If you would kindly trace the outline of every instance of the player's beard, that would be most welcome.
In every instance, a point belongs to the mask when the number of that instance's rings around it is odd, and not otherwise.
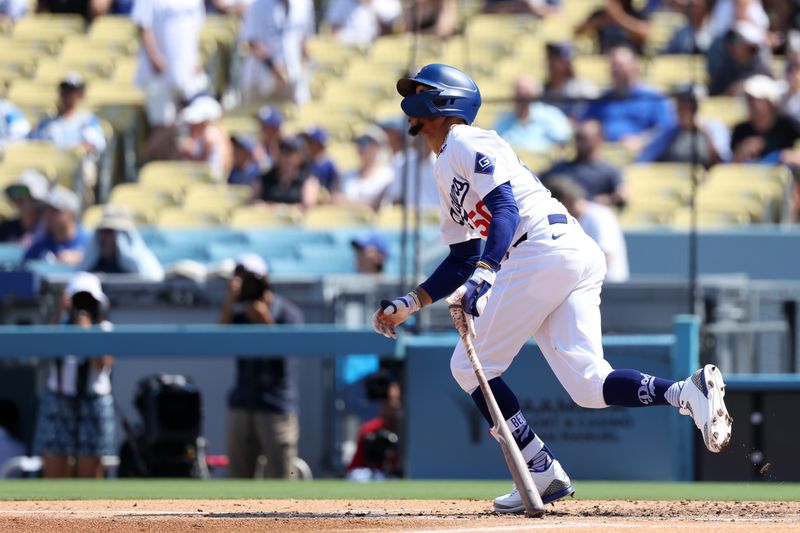
[[[418,122],[410,127],[408,131],[408,134],[412,136],[417,136],[420,132],[424,126],[421,122]]]

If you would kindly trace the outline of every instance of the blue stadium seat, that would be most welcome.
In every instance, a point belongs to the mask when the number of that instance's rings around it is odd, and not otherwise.
[[[22,246],[15,244],[9,244],[5,243],[0,245],[0,269],[12,269],[21,263],[25,248]]]

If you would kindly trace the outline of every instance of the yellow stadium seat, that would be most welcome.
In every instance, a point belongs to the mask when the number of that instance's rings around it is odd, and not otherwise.
[[[85,26],[84,19],[77,15],[54,15],[37,14],[24,17],[16,22],[12,31],[12,35],[15,39],[55,45],[68,36],[83,33]]]
[[[358,53],[356,48],[347,46],[343,44],[335,37],[317,35],[307,40],[306,45],[310,58],[315,67],[330,71],[339,71],[353,57]]]
[[[137,37],[137,29],[131,18],[127,16],[120,16],[106,15],[95,18],[90,27],[88,33],[88,38],[95,41],[122,43],[130,41],[135,41]]]
[[[110,61],[96,61],[92,60],[85,62],[78,61],[73,63],[68,62],[64,62],[60,59],[54,58],[41,59],[36,67],[35,80],[43,84],[49,84],[55,86],[66,77],[66,75],[72,72],[77,72],[83,77],[88,85],[91,85],[92,81],[97,78],[108,77],[113,70],[113,63]]]
[[[21,79],[13,82],[10,87],[8,93],[8,99],[21,108],[32,108],[45,109],[51,107],[55,104],[57,97],[57,84],[52,83]]]
[[[550,154],[546,153],[531,152],[517,148],[516,152],[521,161],[533,172],[538,175],[540,175],[552,166],[553,160]]]
[[[636,229],[642,229],[663,226],[669,217],[667,213],[644,209],[640,210],[627,206],[623,212],[619,214],[617,218],[620,225],[623,230]]]
[[[723,123],[730,128],[741,122],[747,120],[748,114],[746,104],[742,97],[714,96],[700,101],[699,108],[699,117],[710,119],[715,119]]]
[[[258,135],[260,128],[258,120],[253,117],[247,116],[225,116],[219,121],[219,125],[230,135],[243,134],[249,134],[254,138]]]
[[[284,205],[271,205],[257,204],[255,205],[235,208],[231,213],[229,226],[234,229],[277,228],[281,228],[297,226],[300,223],[302,216],[298,209],[292,206]]]
[[[192,183],[186,191],[185,201],[190,202],[192,197],[197,198],[210,198],[235,201],[240,203],[248,201],[252,197],[253,189],[248,185],[217,184],[215,183]]]
[[[149,209],[158,209],[176,204],[176,197],[166,190],[152,189],[147,188],[135,183],[124,183],[116,186],[111,190],[109,201],[112,204],[125,206],[134,209],[140,207],[146,207]]]
[[[145,96],[142,90],[134,86],[130,82],[101,80],[96,80],[87,87],[86,97],[87,105],[96,106],[111,106],[115,105],[128,106],[143,106],[145,100]]]
[[[357,150],[352,142],[335,142],[328,145],[327,150],[328,154],[335,163],[341,173],[357,169],[360,164],[360,159]]]
[[[606,87],[610,85],[610,69],[608,59],[605,55],[586,55],[582,56],[578,56],[574,59],[573,63],[576,75],[589,80],[601,87]]]
[[[645,82],[650,85],[665,92],[673,90],[676,86],[685,85],[688,80],[694,80],[704,84],[708,78],[706,63],[703,55],[659,55],[654,57],[646,68]]]
[[[129,212],[133,218],[134,222],[138,225],[148,225],[152,223],[155,218],[156,209],[141,205],[134,206],[110,203],[102,205],[92,205],[85,209],[82,218],[82,225],[87,228],[95,228],[99,223],[103,216],[104,210],[110,206],[116,206]]]
[[[14,143],[8,146],[5,153],[4,164],[14,165],[21,169],[26,168],[41,168],[45,165],[53,171],[58,182],[69,188],[75,187],[78,176],[81,169],[82,160],[80,155],[76,152],[61,149],[47,142],[31,141]]]
[[[145,186],[170,182],[177,182],[186,185],[199,182],[213,183],[214,181],[211,175],[211,170],[207,164],[199,162],[187,161],[158,161],[148,163],[141,168],[139,175],[138,182]]]
[[[382,208],[377,214],[374,222],[377,227],[388,229],[398,229],[403,227],[403,208],[399,204]],[[426,227],[435,227],[439,225],[439,210],[435,208],[421,208],[419,213],[421,226]],[[416,215],[415,210],[411,209],[407,215],[407,224],[412,228]]]
[[[715,210],[708,207],[697,210],[697,227],[701,229],[720,229],[744,225],[749,223],[749,220],[745,214],[726,210]],[[683,208],[678,210],[673,214],[671,226],[678,229],[689,229],[691,221],[691,212],[689,208]]]
[[[304,222],[305,227],[312,229],[334,228],[345,227],[356,227],[365,226],[371,223],[374,213],[370,208],[354,205],[326,205],[311,208],[305,213]]]
[[[648,35],[647,46],[649,50],[656,53],[664,49],[667,44],[677,30],[686,23],[686,17],[681,13],[673,11],[661,10],[657,10],[650,16],[650,31]]]
[[[0,221],[10,219],[16,216],[17,210],[13,203],[12,203],[4,197],[0,197]]]
[[[224,222],[224,218],[216,214],[188,211],[180,207],[169,207],[159,211],[156,215],[155,226],[160,229],[198,229],[219,226]]]
[[[792,174],[788,167],[780,165],[776,166],[757,164],[737,164],[731,163],[713,166],[709,173],[709,181],[728,181],[738,179],[745,181],[751,181],[756,180],[760,181],[773,182],[786,186],[792,181]]]

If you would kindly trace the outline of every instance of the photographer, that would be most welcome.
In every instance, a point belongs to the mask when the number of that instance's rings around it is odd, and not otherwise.
[[[113,359],[109,356],[89,358],[67,355],[53,361],[50,366],[47,390],[40,400],[33,451],[43,457],[43,476],[47,478],[79,477],[103,478],[101,455],[114,455],[114,406],[111,391],[111,374]],[[81,326],[88,329],[94,326],[109,328],[111,324],[103,318],[109,303],[98,278],[91,273],[79,272],[72,277],[62,299],[57,320],[60,324]]]
[[[229,396],[227,444],[229,460],[229,478],[251,478],[255,476],[258,457],[263,455],[267,459],[266,476],[273,478],[292,478],[292,465],[297,455],[299,428],[297,413],[297,381],[296,362],[288,358],[252,358],[238,358],[236,383]],[[238,258],[219,320],[221,324],[301,324],[304,316],[296,305],[273,292],[269,283],[267,266],[262,258],[254,254],[243,254]]]
[[[370,376],[365,382],[368,398],[373,401],[379,401],[381,406],[379,415],[361,425],[358,431],[356,449],[347,472],[348,479],[361,481],[389,477],[402,477],[402,437],[403,415],[401,391],[399,383],[389,370],[383,369]]]

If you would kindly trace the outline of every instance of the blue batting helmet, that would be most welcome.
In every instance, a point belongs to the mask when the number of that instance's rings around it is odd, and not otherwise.
[[[401,103],[401,107],[405,114],[411,117],[425,117],[452,116],[462,118],[469,125],[474,121],[481,103],[480,91],[475,83],[467,74],[452,66],[441,64],[429,64],[422,68],[414,77],[402,78],[397,83],[397,91],[404,97]],[[423,92],[415,93],[419,85],[430,87]]]

